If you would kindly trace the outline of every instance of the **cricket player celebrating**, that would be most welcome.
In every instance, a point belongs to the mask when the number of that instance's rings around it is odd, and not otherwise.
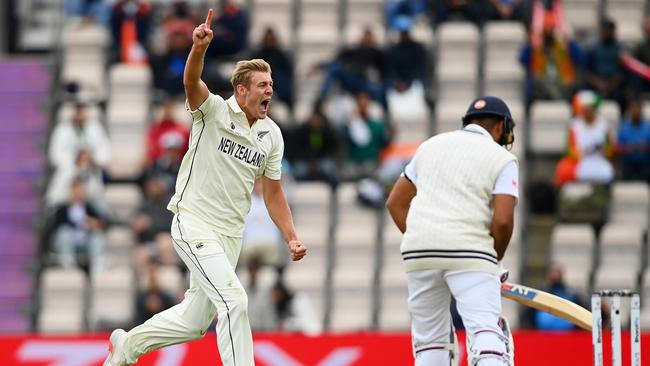
[[[499,323],[501,309],[499,265],[508,245],[514,225],[514,210],[518,194],[518,171],[516,157],[499,145],[511,145],[514,140],[514,124],[507,106],[500,98],[484,97],[473,101],[463,119],[463,129],[434,136],[423,143],[397,182],[388,199],[387,208],[400,231],[404,234],[400,248],[408,279],[408,307],[412,320],[412,339],[416,366],[434,366],[451,365],[455,345],[449,309],[451,295],[455,296],[458,311],[467,330],[469,364],[473,366],[501,366],[510,365],[508,341]]]
[[[290,211],[280,182],[283,141],[279,128],[267,115],[273,92],[270,66],[264,61],[258,59],[238,62],[232,76],[234,95],[227,100],[210,93],[206,85],[200,78],[203,68],[204,56],[214,34],[210,28],[213,13],[210,9],[205,22],[193,30],[193,45],[185,66],[184,81],[188,108],[194,117],[189,149],[183,159],[176,185],[176,192],[167,207],[175,214],[171,230],[175,249],[191,272],[190,287],[181,303],[154,316],[143,324],[127,332],[118,328],[110,336],[109,356],[103,364],[113,366],[134,364],[140,356],[157,349],[179,343],[203,338],[216,313],[218,346],[223,365],[242,366],[254,365],[252,336],[247,313],[247,296],[234,271],[241,249],[245,215],[250,209],[253,186],[257,178],[262,179],[263,197],[271,217],[287,241],[293,261],[298,261],[306,255],[306,248],[297,238]]]

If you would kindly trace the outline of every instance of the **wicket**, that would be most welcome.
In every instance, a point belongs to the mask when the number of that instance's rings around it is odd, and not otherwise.
[[[640,312],[640,297],[638,293],[627,290],[605,290],[595,292],[591,296],[592,324],[592,337],[594,365],[599,366],[603,366],[602,329],[602,322],[601,301],[602,297],[606,297],[611,298],[611,316],[610,320],[611,326],[612,362],[612,366],[622,366],[621,325],[621,317],[620,313],[621,303],[621,297],[630,297],[630,320],[631,366],[641,366]]]

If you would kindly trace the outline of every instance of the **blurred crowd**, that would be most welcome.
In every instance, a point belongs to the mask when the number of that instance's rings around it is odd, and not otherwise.
[[[249,39],[250,22],[247,8],[232,0],[222,0],[212,24],[215,36],[207,55],[204,79],[212,91],[225,97],[231,94],[228,65],[241,58],[261,58],[270,63],[273,71],[275,103],[285,106],[286,114],[271,114],[283,131],[286,147],[284,167],[288,181],[321,180],[334,189],[343,181],[359,181],[359,203],[373,207],[381,207],[386,193],[418,145],[396,142],[397,120],[417,107],[427,111],[433,106],[431,71],[433,57],[429,45],[418,42],[411,34],[415,19],[426,17],[432,25],[459,19],[472,21],[480,26],[487,20],[517,20],[527,25],[530,38],[522,47],[519,61],[527,73],[523,93],[528,106],[535,100],[566,100],[572,103],[573,110],[566,156],[558,162],[555,180],[558,186],[570,181],[609,182],[617,178],[650,181],[650,122],[642,112],[643,101],[650,92],[649,76],[629,68],[630,58],[650,66],[650,17],[643,22],[645,40],[635,45],[623,45],[617,39],[615,23],[603,18],[599,34],[586,41],[573,39],[561,17],[560,1],[535,2],[523,0],[449,0],[430,2],[423,0],[388,0],[385,4],[386,27],[397,35],[382,46],[369,26],[355,44],[346,45],[332,58],[312,65],[309,72],[320,76],[318,95],[304,121],[295,120],[297,69],[288,45],[281,43],[275,29],[267,28],[258,39]],[[133,221],[127,222],[137,243],[133,256],[138,276],[150,278],[137,300],[138,322],[176,303],[178,299],[162,290],[156,279],[159,266],[176,266],[184,272],[173,249],[169,232],[172,215],[166,208],[182,158],[187,149],[190,127],[176,114],[174,106],[183,101],[183,73],[186,57],[192,44],[191,34],[204,8],[179,0],[163,5],[141,0],[121,0],[108,4],[100,0],[68,0],[68,14],[107,26],[112,37],[111,62],[147,64],[151,68],[155,92],[152,109],[157,111],[146,132],[146,150],[140,174],[130,179],[140,187],[144,198]],[[115,181],[105,170],[111,158],[110,139],[99,117],[90,113],[94,102],[78,98],[69,119],[58,121],[52,133],[48,154],[52,173],[45,199],[51,218],[47,229],[53,265],[80,266],[92,274],[105,268],[104,245],[106,228],[115,223],[104,197],[104,185]],[[314,330],[314,322],[306,297],[290,290],[282,279],[287,254],[279,234],[270,219],[256,185],[247,225],[256,229],[246,231],[240,265],[246,273],[251,323],[254,330]],[[598,111],[602,100],[615,100],[623,113],[620,121],[609,121]]]

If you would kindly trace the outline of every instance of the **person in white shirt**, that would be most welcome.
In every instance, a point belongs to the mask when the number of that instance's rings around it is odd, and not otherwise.
[[[235,268],[241,249],[245,215],[250,209],[254,179],[261,178],[264,200],[270,215],[282,234],[294,261],[302,259],[306,254],[306,247],[298,238],[281,184],[281,162],[284,145],[279,128],[267,115],[273,93],[273,86],[270,67],[265,61],[257,59],[238,62],[230,80],[235,94],[227,100],[211,93],[200,77],[203,70],[203,59],[214,34],[210,27],[213,13],[210,9],[205,22],[193,30],[193,45],[187,60],[184,73],[184,84],[188,107],[194,118],[188,150],[182,161],[176,184],[176,191],[167,208],[175,213],[171,230],[174,246],[180,257],[190,270],[190,287],[181,303],[154,316],[143,324],[126,332],[118,328],[110,335],[109,354],[103,366],[133,365],[140,356],[157,349],[179,343],[195,340],[204,336],[215,315],[219,318],[216,327],[219,352],[223,364],[229,366],[254,366],[252,336],[247,314],[247,295],[235,272]]]
[[[514,141],[514,123],[507,105],[499,98],[487,96],[473,101],[463,119],[463,129],[437,135],[422,143],[401,177],[397,181],[387,201],[387,208],[398,228],[404,234],[400,248],[408,279],[408,307],[412,320],[412,340],[416,366],[450,365],[450,359],[454,357],[454,338],[449,308],[451,294],[456,299],[458,311],[466,328],[469,343],[468,356],[470,365],[486,366],[511,365],[508,339],[499,323],[501,309],[499,263],[506,251],[514,225],[514,210],[518,196],[518,170],[516,157],[499,145],[511,145]]]
[[[74,167],[79,151],[85,150],[90,153],[93,164],[103,168],[109,163],[110,157],[110,142],[105,130],[97,120],[89,120],[87,115],[86,106],[80,103],[74,106],[73,119],[60,121],[54,129],[50,141],[48,154],[51,164],[55,169],[70,168]]]

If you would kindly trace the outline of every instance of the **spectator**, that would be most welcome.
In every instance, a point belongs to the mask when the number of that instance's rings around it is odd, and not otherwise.
[[[409,18],[415,17],[427,11],[428,9],[428,5],[426,0],[388,0],[385,4],[385,12],[388,25],[390,29],[396,29],[396,21],[401,17],[405,16]]]
[[[148,284],[146,289],[140,291],[137,297],[136,304],[136,317],[135,326],[143,323],[154,315],[163,310],[170,308],[176,304],[176,299],[171,295],[163,291],[160,287],[158,281],[158,264],[152,263],[146,266],[148,273]]]
[[[577,294],[567,286],[564,282],[562,269],[559,266],[553,265],[549,268],[547,275],[548,284],[544,291],[568,300],[580,305],[583,303]],[[536,311],[534,319],[535,319],[535,325],[537,329],[559,331],[564,331],[577,329],[574,324],[543,311]]]
[[[108,25],[110,18],[111,10],[109,5],[105,1],[99,0],[65,0],[65,7],[66,11],[69,16],[92,17],[97,24]]]
[[[291,134],[292,147],[291,151],[293,168],[293,174],[296,180],[322,180],[328,182],[334,190],[338,183],[336,161],[336,154],[339,143],[337,135],[330,125],[330,123],[320,108],[315,108],[312,112],[307,122],[297,126]]]
[[[176,180],[183,157],[182,150],[187,141],[181,134],[175,131],[164,133],[161,138],[161,144],[163,148],[163,152],[148,169],[148,174],[153,175],[158,175],[167,179],[167,190],[171,192],[175,186]]]
[[[243,247],[241,256],[241,260],[247,267],[251,267],[250,263],[278,267],[280,250],[283,246],[283,242],[281,234],[273,222],[264,203],[261,180],[258,179],[255,183],[251,199],[251,208],[245,220],[245,227],[243,239]]]
[[[46,195],[46,205],[52,208],[69,200],[70,186],[75,179],[80,181],[84,187],[89,202],[103,214],[109,213],[104,198],[104,187],[102,173],[101,169],[94,164],[90,153],[86,150],[79,150],[74,167],[69,167],[56,169],[50,181]]]
[[[480,25],[482,11],[480,0],[440,0],[435,2],[436,5],[434,18],[436,26],[444,22],[451,20],[467,20]]]
[[[556,183],[560,185],[572,181],[599,183],[605,184],[611,182],[614,177],[614,170],[610,160],[613,154],[608,121],[598,113],[599,100],[597,95],[591,91],[580,91],[575,98],[576,116],[570,125],[568,153],[558,164],[556,172]]]
[[[424,46],[411,38],[410,31],[413,22],[407,17],[401,17],[395,21],[395,28],[400,31],[398,42],[390,47],[387,58],[388,68],[388,79],[387,84],[400,92],[403,92],[410,88],[413,82],[418,82],[425,86],[427,59],[427,54]]]
[[[185,62],[191,46],[191,39],[188,44],[187,35],[182,29],[174,29],[168,36],[168,48],[163,54],[152,58],[151,63],[152,71],[154,75],[154,81],[155,87],[172,96],[178,96],[184,94],[183,78],[183,74],[185,66]]]
[[[215,46],[209,47],[207,52],[210,57],[217,58],[224,56],[232,56],[242,51],[247,47],[249,26],[249,21],[247,12],[243,9],[233,0],[224,0],[221,7],[217,13],[212,25],[212,29],[214,33],[213,41]]]
[[[321,331],[321,327],[313,311],[313,305],[308,297],[301,293],[293,293],[281,282],[276,282],[272,290],[272,299],[275,306],[275,311],[278,324],[278,329],[288,332],[298,332],[310,335],[318,335]]]
[[[606,99],[613,99],[617,101],[622,110],[624,110],[625,82],[625,70],[620,60],[621,53],[623,49],[616,36],[616,27],[614,22],[606,18],[601,24],[600,37],[600,41],[587,53],[586,74],[586,78],[587,86],[594,90]]]
[[[543,32],[538,36],[531,27],[531,38],[522,49],[519,61],[526,69],[527,74],[526,78],[525,93],[528,105],[536,99],[564,99],[568,101],[576,90],[579,71],[583,63],[583,54],[578,44],[567,35],[560,32],[557,26],[555,17],[553,12],[545,12],[543,23]]]
[[[149,2],[141,0],[118,0],[113,7],[111,19],[111,29],[116,49],[119,53],[119,59],[123,62],[140,61],[146,58],[146,49],[151,31],[153,15],[153,9]]]
[[[290,111],[293,109],[294,99],[294,92],[293,88],[294,80],[294,68],[293,63],[288,53],[280,47],[276,34],[272,28],[267,28],[264,33],[260,47],[251,55],[250,59],[262,59],[270,64],[273,76],[273,85],[274,93],[278,98],[287,105]]]
[[[186,0],[174,0],[168,13],[164,17],[163,27],[168,35],[177,32],[186,35],[187,46],[191,46],[192,42],[192,33],[195,26],[200,20],[198,16],[191,10]]]
[[[50,231],[54,247],[59,259],[59,264],[65,267],[69,267],[77,265],[85,268],[89,267],[94,272],[100,272],[104,266],[103,252],[104,248],[104,239],[103,232],[105,225],[105,220],[101,215],[86,198],[85,191],[82,181],[78,179],[74,179],[71,184],[68,202],[56,207]]]
[[[637,99],[629,102],[627,108],[627,114],[620,124],[617,135],[618,139],[617,150],[619,154],[621,163],[621,175],[623,180],[643,180],[650,181],[650,123],[642,117],[642,105],[641,101]]]
[[[363,34],[358,46],[344,49],[339,53],[334,61],[318,66],[325,69],[325,78],[320,93],[320,100],[323,100],[328,94],[335,81],[338,81],[343,89],[351,93],[357,93],[362,92],[368,94],[374,100],[385,106],[385,98],[384,81],[386,69],[384,53],[376,45],[373,33],[370,29],[366,29]]]
[[[644,20],[643,24],[644,36],[645,39],[638,44],[634,49],[633,54],[636,59],[641,62],[650,67],[650,16],[647,16]],[[646,93],[650,93],[650,80],[647,79],[640,76],[636,76],[634,80],[634,88],[636,92]]]
[[[368,95],[364,93],[355,94],[356,110],[351,117],[348,124],[345,128],[347,143],[347,174],[355,178],[359,178],[371,175],[376,171],[379,163],[379,158],[382,151],[389,143],[391,134],[385,122],[370,115],[369,109],[370,99]]]
[[[151,176],[146,179],[144,187],[145,198],[137,214],[132,223],[131,227],[136,238],[138,245],[135,251],[135,257],[137,268],[141,269],[145,268],[154,259],[163,264],[170,265],[178,263],[177,257],[171,244],[170,231],[173,214],[166,208],[170,198],[168,178],[159,176]]]
[[[77,104],[74,109],[74,113],[71,121],[60,121],[53,130],[48,153],[51,163],[55,170],[59,169],[74,168],[80,150],[85,150],[89,152],[92,164],[102,168],[109,162],[110,156],[110,143],[107,135],[99,121],[93,120],[88,120],[85,106],[81,104]]]
[[[490,0],[486,2],[486,7],[485,11],[487,20],[515,20],[523,22],[525,24],[529,24],[530,10],[530,1],[522,0]]]
[[[174,115],[174,100],[168,99],[162,103],[162,115],[160,119],[151,124],[147,133],[147,163],[151,165],[165,154],[165,142],[170,143],[165,139],[168,134],[174,134],[179,136],[182,140],[182,144],[179,149],[180,156],[184,155],[188,148],[189,137],[190,133],[189,129],[182,124]]]

